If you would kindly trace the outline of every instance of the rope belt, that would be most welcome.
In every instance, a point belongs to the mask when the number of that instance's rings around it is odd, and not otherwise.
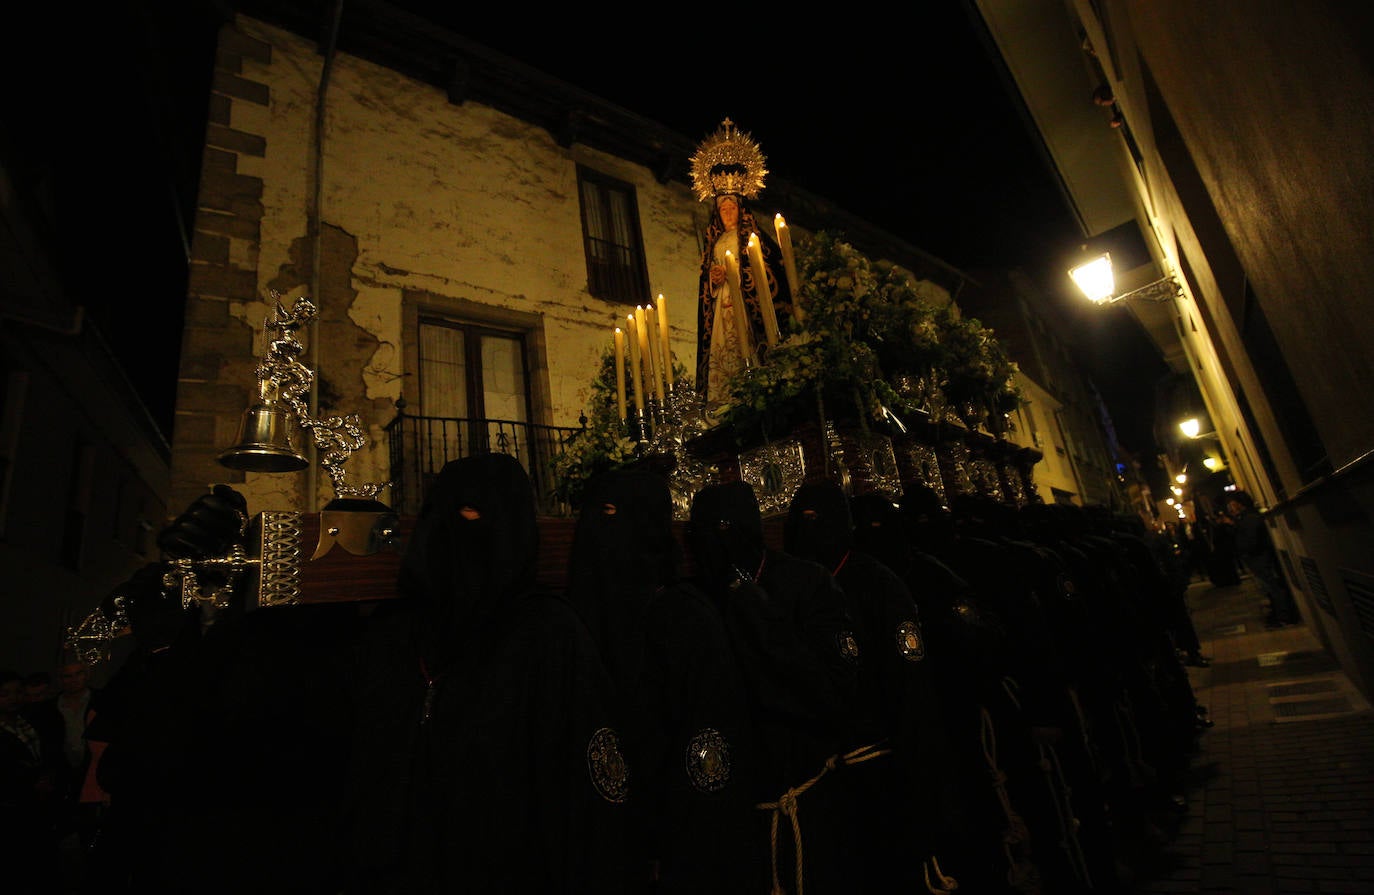
[[[1078,723],[1080,734],[1089,765],[1096,779],[1100,781],[1103,779],[1103,763],[1094,738],[1091,724],[1082,706],[1077,690],[1073,688],[1068,688],[1068,695]]]
[[[862,746],[842,755],[833,755],[828,758],[819,772],[807,781],[789,789],[775,801],[756,804],[756,809],[772,812],[770,827],[770,842],[772,873],[772,895],[781,895],[785,892],[780,883],[778,860],[778,833],[780,817],[785,815],[791,823],[795,853],[795,867],[796,895],[803,895],[803,850],[799,814],[799,797],[811,788],[830,771],[838,767],[856,764],[890,754],[891,750],[880,743]]]
[[[936,857],[932,855],[929,859],[923,862],[923,871],[926,888],[930,895],[948,895],[959,888],[957,880],[944,874],[941,870]],[[930,879],[932,867],[935,874],[935,880]]]
[[[1074,812],[1071,788],[1066,778],[1056,749],[1051,745],[1042,745],[1038,747],[1040,754],[1040,767],[1045,774],[1056,813],[1060,831],[1060,845],[1066,854],[1078,881],[1088,889],[1093,888],[1090,874],[1078,835],[1080,823]]]
[[[997,764],[996,733],[991,715],[986,707],[980,706],[981,720],[981,744],[993,786],[1004,813],[1008,825],[1003,834],[1003,850],[1009,865],[1007,876],[1008,882],[1013,888],[1026,893],[1036,893],[1040,892],[1038,870],[1033,863],[1021,857],[1021,853],[1028,845],[1030,837],[1029,830],[1024,820],[1014,808],[1006,787],[1007,775]]]

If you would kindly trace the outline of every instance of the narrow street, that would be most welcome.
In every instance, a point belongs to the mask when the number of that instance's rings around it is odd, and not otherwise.
[[[1211,667],[1189,669],[1200,702],[1216,725],[1204,734],[1194,759],[1188,811],[1155,863],[1137,880],[1138,893],[1219,892],[1258,895],[1285,893],[1369,893],[1374,885],[1374,712],[1306,624],[1275,630],[1265,629],[1265,603],[1248,575],[1239,586],[1216,588],[1208,582],[1193,582],[1188,595],[1193,618]]]

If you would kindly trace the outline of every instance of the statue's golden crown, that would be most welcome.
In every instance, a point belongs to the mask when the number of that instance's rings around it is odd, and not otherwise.
[[[763,187],[767,172],[764,155],[749,134],[738,130],[730,119],[726,117],[715,132],[701,143],[691,159],[691,170],[693,187],[699,200],[706,201],[721,195],[732,194],[751,199],[756,198]]]

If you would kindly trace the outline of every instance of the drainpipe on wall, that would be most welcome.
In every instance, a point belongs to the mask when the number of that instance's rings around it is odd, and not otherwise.
[[[322,232],[322,208],[326,98],[343,10],[343,0],[336,0],[331,17],[316,100],[313,141],[314,167],[310,206],[307,217],[311,247],[310,297],[318,309],[310,324],[309,351],[314,374],[309,395],[309,407],[312,417],[319,418],[320,341],[319,330],[320,320],[323,315],[323,302],[320,295]],[[314,443],[312,438],[308,447],[312,462],[307,466],[306,508],[313,511],[318,508],[319,472]]]

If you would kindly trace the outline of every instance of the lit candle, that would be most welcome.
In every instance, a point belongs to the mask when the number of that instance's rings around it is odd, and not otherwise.
[[[644,318],[646,342],[652,360],[653,378],[653,392],[661,402],[665,393],[662,380],[663,368],[661,345],[654,306],[647,303],[644,307]]]
[[[757,233],[750,233],[747,249],[752,270],[754,283],[761,310],[767,343],[771,348],[779,342],[779,333],[775,310],[767,276],[767,268],[764,262],[760,241]]]
[[[733,317],[738,339],[740,355],[747,364],[753,364],[753,359],[749,336],[749,326],[744,307],[740,272],[738,262],[733,253],[727,250],[725,255],[727,278],[731,300],[731,316]]]
[[[617,326],[614,330],[615,362],[617,385],[617,407],[620,420],[624,422],[627,416],[626,405],[625,360],[624,354],[625,350],[625,343],[624,332]]]
[[[669,334],[669,327],[666,306],[666,298],[660,293],[658,296],[657,317],[662,345],[661,353],[664,360],[664,376],[667,387],[670,391],[674,382],[672,357]]]
[[[795,259],[789,230],[783,217],[779,212],[775,217],[775,229],[791,296],[794,316],[798,323],[804,322],[804,317],[798,287],[798,280],[795,265]]]
[[[631,384],[633,388],[634,404],[638,413],[642,414],[644,409],[644,398],[641,371],[639,344],[638,340],[633,335],[637,326],[634,314],[628,314],[627,319],[628,327],[632,335],[629,340],[630,348],[631,372]]]
[[[645,395],[646,399],[654,395],[656,390],[654,386],[657,377],[655,371],[654,360],[648,336],[648,330],[644,306],[637,306],[635,313],[636,331],[641,365],[642,379],[646,390]]]

